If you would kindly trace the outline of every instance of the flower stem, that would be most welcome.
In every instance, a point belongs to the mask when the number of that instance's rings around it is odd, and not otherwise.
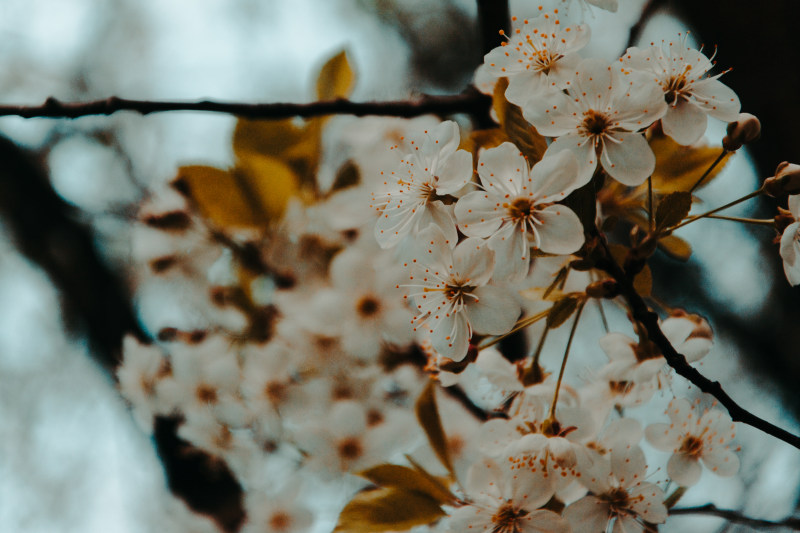
[[[586,302],[584,300],[579,306],[577,310],[576,317],[573,323],[570,333],[564,356],[557,381],[553,399],[550,409],[548,420],[553,421],[555,420],[555,412],[561,385],[566,365],[570,350],[580,317]]]
[[[711,172],[724,158],[727,154],[732,153],[724,149],[723,151],[698,180],[689,190],[690,193],[694,192]]]
[[[775,224],[774,219],[758,219],[717,215],[707,215],[707,218],[709,218],[739,222],[749,224],[759,225],[774,226]]]
[[[524,318],[518,321],[516,326],[508,332],[502,335],[496,337],[484,344],[476,348],[479,351],[497,344],[505,338],[537,322],[542,319],[547,317],[550,312],[549,308],[530,317]]]
[[[653,191],[652,182],[652,176],[649,176],[647,181],[648,187],[648,209],[649,229],[652,233],[655,229],[655,219],[653,207],[654,205]]]
[[[764,192],[764,187],[759,188],[759,189],[740,198],[722,206],[701,214],[691,217],[670,229],[667,234],[671,233],[675,230],[697,220],[708,217],[713,214],[738,204],[742,202],[760,195]]]

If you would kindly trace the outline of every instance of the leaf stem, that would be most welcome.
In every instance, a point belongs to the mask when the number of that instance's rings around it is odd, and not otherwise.
[[[524,318],[519,320],[514,328],[508,332],[502,335],[496,337],[482,345],[477,347],[478,352],[479,351],[497,344],[505,338],[547,317],[550,312],[550,308],[530,317]]]
[[[567,361],[580,317],[586,302],[584,299],[580,304],[577,310],[575,319],[572,326],[559,373],[552,403],[550,409],[548,420],[553,421],[555,420],[555,412],[561,385]]]
[[[723,151],[718,157],[708,168],[704,173],[698,180],[689,190],[690,193],[694,192],[706,178],[713,170],[730,152],[724,149]]]
[[[671,228],[667,234],[671,233],[675,230],[697,220],[708,217],[711,215],[723,210],[731,207],[747,200],[758,196],[764,192],[763,186],[757,190],[729,203],[701,214],[693,216]]]
[[[774,226],[775,224],[774,219],[758,219],[748,218],[717,215],[707,215],[707,218],[709,218],[739,222],[749,224],[757,225]]]

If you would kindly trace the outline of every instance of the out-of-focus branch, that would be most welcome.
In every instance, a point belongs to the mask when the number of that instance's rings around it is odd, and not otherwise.
[[[632,46],[634,46],[641,36],[645,27],[655,13],[662,8],[666,6],[669,0],[648,0],[643,7],[639,17],[634,25],[629,29],[629,37],[627,42],[626,49]]]
[[[208,100],[194,102],[134,100],[114,97],[88,102],[63,102],[55,98],[48,98],[41,106],[26,106],[0,105],[0,116],[19,116],[25,118],[74,118],[93,115],[110,115],[119,111],[132,111],[143,115],[172,111],[192,111],[222,113],[257,119],[274,119],[294,117],[307,118],[334,114],[360,116],[375,115],[405,117],[414,117],[427,114],[446,115],[464,113],[475,116],[487,115],[492,99],[471,88],[462,94],[447,96],[424,95],[414,100],[385,101],[381,102],[354,102],[343,99],[305,103],[256,103],[224,102]]]
[[[482,52],[485,54],[503,43],[504,39],[499,31],[503,29],[506,34],[510,34],[510,13],[508,0],[477,0],[478,18],[479,31],[482,39]]]
[[[728,411],[733,420],[749,425],[793,446],[800,449],[800,437],[793,434],[761,418],[740,406],[724,391],[720,383],[707,378],[688,363],[684,355],[677,351],[663,333],[658,322],[658,315],[649,309],[645,301],[633,286],[632,278],[613,258],[604,237],[595,229],[593,233],[598,240],[604,253],[598,265],[610,275],[619,285],[620,293],[628,304],[632,317],[644,327],[650,340],[659,348],[669,366],[701,390],[715,397]]]
[[[702,506],[683,508],[674,508],[669,510],[669,515],[693,515],[698,514],[714,516],[722,518],[732,523],[746,525],[755,528],[763,529],[782,528],[790,528],[794,530],[800,530],[800,518],[796,518],[790,517],[780,521],[773,521],[748,517],[737,511],[732,510],[720,509],[712,504],[707,504]]]

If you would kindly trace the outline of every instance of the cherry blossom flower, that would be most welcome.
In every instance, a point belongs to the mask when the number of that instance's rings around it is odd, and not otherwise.
[[[373,205],[380,213],[375,229],[376,240],[384,248],[394,247],[409,233],[421,231],[431,224],[440,226],[452,243],[456,242],[457,234],[451,205],[455,199],[454,195],[459,193],[472,177],[472,155],[464,150],[457,150],[460,140],[458,124],[447,120],[426,134],[422,141],[411,141],[414,151],[402,157],[400,169],[386,177],[384,182],[385,190],[373,196]]]
[[[701,459],[705,466],[718,475],[725,477],[735,475],[739,468],[739,460],[728,444],[735,437],[735,426],[728,414],[716,409],[708,410],[699,418],[695,413],[689,401],[685,399],[674,399],[669,405],[667,412],[671,420],[670,424],[660,423],[648,425],[645,432],[647,440],[657,449],[674,452],[667,463],[667,471],[672,480],[682,486],[690,486],[696,484],[702,472],[700,465]]]
[[[784,229],[780,242],[780,254],[783,260],[784,271],[789,283],[793,286],[800,284],[800,195],[791,195],[788,200],[788,204],[789,212],[795,220]]]
[[[501,533],[569,533],[570,527],[557,513],[539,508],[549,500],[552,495],[552,488],[541,472],[535,472],[528,468],[517,468],[513,466],[501,465],[490,459],[485,459],[471,468],[465,489],[468,504],[455,510],[444,522],[444,531],[480,531]]]
[[[577,251],[584,243],[583,227],[577,215],[565,205],[553,203],[563,199],[574,189],[578,175],[578,166],[574,155],[567,151],[543,159],[530,170],[525,159],[512,143],[504,143],[499,146],[485,151],[479,156],[478,173],[484,190],[468,193],[457,202],[455,212],[459,227],[464,234],[473,237],[488,238],[488,246],[495,252],[496,262],[494,277],[500,280],[520,280],[529,272],[531,247],[553,254],[567,254]]]
[[[520,307],[508,289],[488,284],[492,274],[494,255],[480,239],[469,238],[460,243],[455,249],[451,249],[449,240],[436,225],[430,227],[418,235],[420,247],[414,257],[405,263],[412,271],[407,288],[416,290],[405,296],[412,298],[416,307],[415,329],[423,325],[435,349],[443,355],[460,362],[466,355],[473,331],[484,334],[497,335],[505,333],[511,329],[519,315]]]
[[[599,161],[605,171],[623,184],[633,186],[643,183],[655,168],[655,156],[643,136],[637,132],[649,126],[663,115],[667,107],[661,88],[649,74],[610,67],[607,63],[597,59],[585,59],[578,66],[565,91],[546,90],[521,105],[525,117],[543,135],[558,137],[548,148],[545,157],[567,149],[577,154],[580,170],[577,186],[588,183]]]
[[[666,521],[667,509],[663,503],[664,497],[662,490],[652,483],[644,482],[647,468],[644,454],[638,446],[614,447],[610,453],[610,460],[599,458],[581,472],[580,480],[592,493],[567,506],[563,515],[571,524],[575,531],[597,532],[606,531],[610,521],[614,520],[613,533],[632,533],[645,531],[645,523],[662,523]]]
[[[486,76],[495,79],[507,76],[509,83],[505,95],[510,102],[519,104],[527,100],[531,94],[538,92],[544,86],[564,88],[569,77],[581,59],[576,53],[588,43],[590,36],[589,26],[584,24],[565,27],[558,18],[557,10],[553,13],[546,13],[531,19],[525,19],[520,26],[515,16],[512,20],[513,31],[507,42],[486,54],[483,67],[486,71]]]
[[[374,251],[352,247],[337,254],[330,266],[330,280],[333,287],[318,291],[312,301],[311,306],[315,328],[318,332],[341,337],[342,347],[349,353],[362,360],[373,360],[377,358],[382,348],[388,344],[404,346],[413,342],[414,334],[409,323],[413,316],[397,293],[396,284],[403,272],[399,267],[379,269]]]
[[[639,405],[649,400],[655,391],[662,386],[663,371],[667,368],[665,359],[658,348],[651,342],[638,342],[622,333],[612,332],[599,339],[600,346],[609,358],[609,363],[599,371],[600,382],[607,386],[616,405],[625,406]],[[677,351],[685,356],[689,363],[697,362],[710,352],[713,343],[710,325],[701,317],[680,312],[662,321],[660,326],[664,334]]]
[[[719,81],[720,74],[709,76],[708,72],[715,64],[701,52],[686,46],[687,35],[683,36],[678,39],[658,46],[652,43],[650,47],[643,49],[635,47],[629,48],[620,60],[625,67],[649,73],[662,88],[665,100],[669,106],[662,120],[663,131],[681,145],[689,145],[700,139],[706,130],[707,115],[728,122],[736,121],[740,108],[740,102],[735,92]]]

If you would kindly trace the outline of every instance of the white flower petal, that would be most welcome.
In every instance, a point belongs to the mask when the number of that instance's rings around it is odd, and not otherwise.
[[[569,208],[563,205],[557,204],[548,207],[535,214],[543,223],[536,226],[540,242],[540,249],[546,253],[559,254],[569,254],[577,251],[584,243],[584,235],[583,226],[577,215]]]
[[[472,326],[479,333],[494,335],[498,335],[508,332],[514,325],[520,314],[520,306],[512,294],[505,289],[489,285],[477,288],[472,292],[478,299],[466,306],[466,312]]]
[[[545,153],[545,157],[554,155],[564,150],[569,150],[575,154],[578,165],[578,175],[572,186],[576,188],[589,183],[597,166],[597,158],[593,144],[586,138],[581,136],[573,132],[571,132],[558,138],[550,145]]]
[[[455,206],[455,214],[459,227],[464,234],[471,237],[479,237],[486,238],[493,234],[502,224],[502,210],[496,207],[496,203],[488,193],[483,191],[472,191],[459,199]]]
[[[479,157],[478,172],[481,182],[487,191],[492,191],[496,194],[501,195],[507,194],[516,195],[520,193],[522,184],[528,176],[528,163],[514,144],[507,142],[496,147],[483,151]]]
[[[640,185],[651,175],[655,168],[655,156],[644,137],[638,133],[617,132],[613,134],[616,142],[605,140],[601,160],[604,169],[615,179],[625,185],[632,186]]]
[[[707,115],[701,108],[686,100],[680,99],[676,106],[669,105],[666,113],[662,118],[662,124],[664,132],[679,144],[684,145],[690,145],[696,142],[702,137],[705,132],[707,124]]]
[[[727,122],[731,122],[736,120],[740,109],[740,102],[738,97],[734,91],[716,79],[709,78],[695,82],[692,88],[692,95],[695,102],[711,116]]]
[[[688,456],[684,454],[676,453],[671,456],[667,465],[667,470],[668,474],[673,481],[681,486],[689,487],[696,484],[699,480],[702,473],[702,469],[697,459]]]

